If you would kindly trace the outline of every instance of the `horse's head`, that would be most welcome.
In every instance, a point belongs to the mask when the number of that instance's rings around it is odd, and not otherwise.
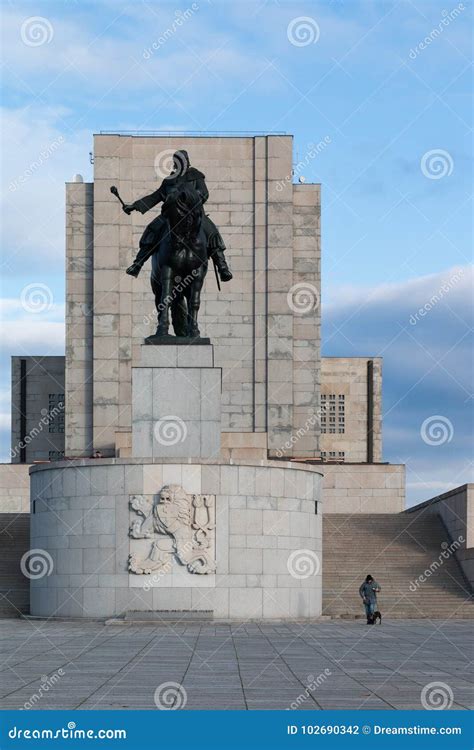
[[[202,200],[200,194],[191,186],[186,185],[170,193],[165,202],[162,210],[168,219],[170,225],[177,234],[185,234],[198,229],[202,216]]]

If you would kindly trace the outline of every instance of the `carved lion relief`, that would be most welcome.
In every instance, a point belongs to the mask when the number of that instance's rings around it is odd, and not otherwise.
[[[139,516],[132,521],[129,533],[130,539],[151,539],[151,545],[148,557],[140,560],[133,551],[129,556],[129,572],[141,575],[169,570],[174,559],[192,574],[209,574],[215,572],[215,496],[207,495],[187,494],[180,485],[166,485],[161,489],[155,501],[152,496],[137,495],[130,498],[130,507]],[[167,538],[169,542],[168,550],[163,542]]]

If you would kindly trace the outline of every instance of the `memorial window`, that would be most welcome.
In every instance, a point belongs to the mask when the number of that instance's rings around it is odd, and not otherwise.
[[[345,394],[321,394],[321,412],[320,425],[322,434],[345,434]]]
[[[64,434],[64,393],[50,393],[48,399],[48,432],[53,433]]]

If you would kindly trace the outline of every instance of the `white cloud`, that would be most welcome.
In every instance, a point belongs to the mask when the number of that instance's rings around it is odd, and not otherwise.
[[[65,306],[63,302],[52,301],[50,306],[41,312],[29,312],[19,299],[4,298],[0,303],[0,313],[2,317],[2,348],[4,355],[10,356],[19,355],[29,356],[42,355],[55,355],[64,353],[65,337]]]
[[[438,493],[472,480],[472,425],[470,411],[472,344],[469,334],[472,311],[472,267],[464,266],[394,284],[385,284],[372,288],[338,289],[323,310],[323,354],[335,356],[383,356],[383,422],[384,460],[407,465],[407,495],[409,504],[423,501]],[[452,439],[439,445],[429,445],[423,440],[421,431],[424,420],[439,414],[452,424]]]
[[[11,428],[11,414],[10,412],[6,412],[4,413],[0,413],[0,430],[10,430]]]
[[[22,320],[20,321],[11,321],[4,323],[2,335],[4,349],[14,355],[34,356],[39,355],[57,355],[64,354],[65,338],[65,326],[64,322]]]
[[[131,94],[144,87],[153,92],[153,78],[157,84],[154,89],[155,98],[161,87],[171,93],[199,70],[199,88],[193,83],[191,90],[196,97],[202,96],[202,87],[215,90],[216,79],[212,71],[220,75],[223,81],[249,81],[266,62],[255,50],[250,55],[240,40],[232,36],[227,37],[213,22],[213,18],[197,10],[190,14],[181,25],[177,25],[178,14],[170,5],[160,9],[157,4],[152,4],[147,14],[134,13],[134,22],[125,34],[119,23],[114,23],[123,13],[112,13],[103,19],[103,28],[98,24],[74,22],[45,13],[53,30],[51,42],[36,46],[28,46],[22,41],[20,30],[26,14],[4,9],[5,44],[3,57],[9,69],[28,86],[31,77],[68,88],[74,80],[77,84],[76,95],[93,106],[94,98],[90,92],[97,92],[101,99],[113,86],[116,97],[126,91]],[[152,54],[146,55],[151,48]]]
[[[329,300],[324,308],[327,313],[336,314],[342,313],[346,307],[351,309],[355,306],[367,306],[381,304],[387,306],[396,303],[397,309],[402,306],[414,312],[427,303],[437,293],[448,302],[450,291],[455,290],[457,294],[467,294],[472,286],[473,270],[470,266],[455,266],[444,271],[418,277],[400,282],[387,284],[381,284],[375,287],[348,286],[328,287],[327,294]],[[447,291],[442,289],[443,285],[450,287]]]
[[[2,196],[2,202],[4,262],[10,270],[23,269],[27,257],[29,265],[47,261],[63,265],[65,252],[65,183],[77,172],[82,172],[86,179],[90,170],[88,154],[92,147],[92,138],[89,131],[70,132],[61,120],[64,111],[32,106],[28,108],[15,110],[3,108],[1,112],[4,133],[8,134],[9,143],[3,152],[3,181],[5,187]]]

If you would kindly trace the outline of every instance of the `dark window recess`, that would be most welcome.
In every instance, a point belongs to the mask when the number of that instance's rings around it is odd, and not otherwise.
[[[20,463],[26,463],[26,436],[27,432],[26,427],[26,410],[27,388],[27,381],[26,360],[21,358],[20,363]]]
[[[315,501],[315,513],[317,516],[318,512],[318,501]]]
[[[49,393],[48,416],[48,433],[55,433],[64,434],[64,393],[54,394]]]
[[[324,451],[321,451],[321,458],[324,462],[327,458],[334,460],[337,458],[337,460],[341,461],[345,461],[345,452],[343,451],[337,451],[339,452],[333,451],[328,452]]]
[[[50,461],[59,460],[63,458],[64,456],[64,451],[49,451],[49,459]]]
[[[345,394],[331,394],[329,395],[321,394],[321,410],[322,412],[320,422],[321,434],[345,434]],[[336,414],[337,416],[337,431],[336,428]],[[329,413],[329,421],[326,414]]]

